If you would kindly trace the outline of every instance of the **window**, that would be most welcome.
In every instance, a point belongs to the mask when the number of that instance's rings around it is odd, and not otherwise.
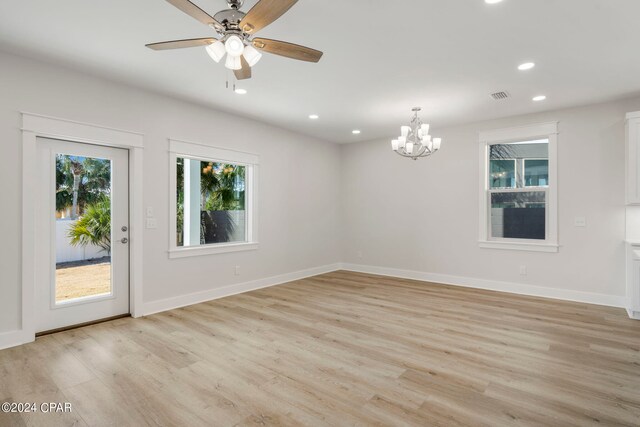
[[[480,243],[481,247],[556,252],[558,247],[557,242],[557,227],[556,184],[555,179],[557,123],[544,124],[485,132],[481,133],[481,172]]]
[[[171,140],[171,216],[170,257],[181,257],[253,249],[257,249],[257,232],[255,224],[255,212],[256,178],[258,159],[255,155]]]
[[[548,158],[543,159],[524,159],[524,177],[525,181],[524,185],[527,187],[531,187],[548,186]]]

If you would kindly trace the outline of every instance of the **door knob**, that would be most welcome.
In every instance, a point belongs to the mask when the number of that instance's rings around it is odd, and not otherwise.
[[[121,229],[124,233],[125,232],[128,230],[128,227],[126,226],[122,226]]]
[[[121,243],[125,244],[128,243],[128,238],[125,237],[121,239]]]

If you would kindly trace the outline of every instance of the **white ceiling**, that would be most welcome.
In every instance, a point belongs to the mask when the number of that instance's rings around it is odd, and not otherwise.
[[[260,36],[303,44],[326,52],[319,64],[300,62],[266,54],[254,68],[252,80],[240,84],[250,92],[242,97],[225,88],[227,69],[209,59],[203,48],[156,52],[143,47],[146,43],[175,39],[211,36],[214,32],[162,0],[7,0],[0,2],[0,49],[41,58],[160,92],[336,142],[348,142],[393,136],[410,117],[412,106],[423,106],[422,118],[436,127],[571,106],[628,96],[640,91],[640,24],[640,0],[508,0],[489,6],[482,0],[361,0],[335,1],[301,0],[277,22],[259,32]],[[226,0],[194,0],[211,14],[226,7]],[[500,90],[509,91],[512,99],[494,102],[488,94]],[[518,63],[534,61],[538,67],[526,73],[516,70]],[[530,99],[539,93],[549,96],[546,102],[534,103]],[[257,0],[247,0],[242,10],[247,11]],[[312,121],[306,117],[312,113],[320,114],[320,120]],[[350,133],[355,128],[363,130],[357,137]]]

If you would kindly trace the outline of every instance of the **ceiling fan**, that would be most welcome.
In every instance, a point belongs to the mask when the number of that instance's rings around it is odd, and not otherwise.
[[[294,59],[310,62],[318,62],[324,53],[320,51],[291,43],[270,39],[253,37],[255,33],[275,21],[293,6],[298,0],[260,0],[246,13],[239,10],[242,6],[244,0],[226,0],[229,8],[216,13],[213,17],[189,0],[166,0],[171,4],[190,16],[213,29],[219,34],[220,38],[211,37],[169,41],[147,44],[146,47],[155,50],[163,50],[205,46],[210,57],[217,62],[221,61],[226,54],[225,66],[233,71],[238,80],[251,78],[251,69],[262,57],[262,51]]]

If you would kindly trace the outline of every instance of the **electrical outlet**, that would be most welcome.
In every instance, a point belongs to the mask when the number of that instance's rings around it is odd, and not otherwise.
[[[586,218],[584,217],[575,217],[574,220],[574,226],[577,227],[586,227]]]
[[[146,216],[149,217],[153,217],[154,215],[154,211],[153,207],[150,206],[146,208]]]
[[[157,219],[155,218],[147,218],[145,223],[145,227],[148,229],[156,229],[157,227]]]
[[[363,254],[362,251],[357,251],[356,256],[357,254],[357,258],[361,259],[363,258]]]
[[[238,276],[240,275],[240,266],[236,265],[235,268],[235,275]]]
[[[519,269],[520,275],[522,276],[526,276],[527,274],[527,266],[525,265],[521,265]]]

